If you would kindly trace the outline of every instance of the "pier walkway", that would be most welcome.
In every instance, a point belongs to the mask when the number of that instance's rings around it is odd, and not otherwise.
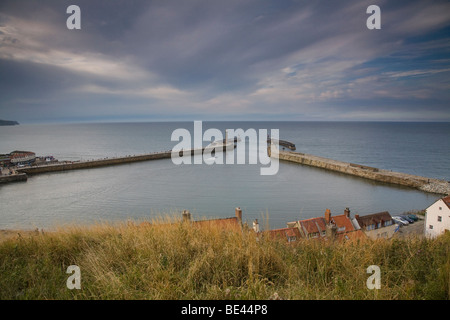
[[[450,185],[449,181],[442,180],[386,170],[371,167],[357,164],[344,162],[303,153],[288,151],[278,151],[279,159],[284,161],[288,161],[304,165],[311,166],[355,176],[380,182],[404,186],[414,188],[425,192],[449,195],[450,193]],[[272,155],[270,146],[268,147],[269,156],[277,156],[275,153]]]
[[[83,161],[65,162],[20,168],[16,169],[17,172],[29,175],[44,173],[63,171],[101,167],[107,166],[124,164],[136,162],[171,158],[172,151],[165,151],[146,154],[129,156],[109,158],[100,159]],[[195,149],[178,152],[182,156],[184,151],[191,154],[191,155],[202,154],[205,148],[200,149]]]

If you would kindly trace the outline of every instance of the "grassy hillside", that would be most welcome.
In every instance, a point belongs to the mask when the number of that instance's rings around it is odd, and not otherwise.
[[[281,241],[256,238],[253,232],[242,232],[238,230],[224,230],[211,225],[200,228],[179,222],[169,224],[165,221],[142,226],[130,222],[117,225],[100,225],[85,227],[71,227],[44,234],[25,235],[0,242],[0,299],[270,299],[275,293],[283,299],[449,299],[450,277],[450,235],[446,234],[434,240],[420,239],[401,239],[340,243],[302,241],[290,246]],[[366,270],[369,265],[378,265],[381,270],[381,290],[369,290],[365,284],[369,275]],[[68,265],[78,265],[81,271],[81,290],[70,290],[65,286],[69,276],[66,272]]]

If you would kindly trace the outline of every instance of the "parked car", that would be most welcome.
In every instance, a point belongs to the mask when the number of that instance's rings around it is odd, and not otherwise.
[[[400,217],[407,221],[411,224],[414,223],[414,220],[408,217],[408,215],[401,215]]]
[[[396,224],[400,225],[402,226],[407,225],[410,223],[401,217],[399,216],[393,216],[392,218]]]
[[[407,216],[411,219],[415,221],[418,221],[418,217],[414,214],[407,214]]]

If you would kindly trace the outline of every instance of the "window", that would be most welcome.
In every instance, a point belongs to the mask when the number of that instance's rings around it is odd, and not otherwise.
[[[442,216],[438,216],[437,219],[438,222],[442,222]]]
[[[433,225],[429,225],[429,229],[433,229]]]
[[[439,210],[442,210],[442,207],[439,207]]]

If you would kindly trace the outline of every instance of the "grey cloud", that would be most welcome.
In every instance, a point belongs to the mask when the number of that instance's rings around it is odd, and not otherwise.
[[[448,39],[433,32],[450,26],[446,1],[238,1],[167,0],[163,1],[76,1],[82,11],[82,30],[74,31],[65,29],[66,9],[71,1],[12,1],[5,1],[0,4],[0,83],[7,85],[0,88],[0,112],[16,112],[18,118],[31,100],[41,101],[42,118],[49,117],[49,109],[61,117],[97,117],[163,114],[202,114],[220,117],[239,113],[250,116],[273,117],[274,110],[290,119],[293,114],[305,117],[354,117],[369,118],[390,110],[397,117],[402,114],[406,117],[412,97],[417,113],[421,106],[430,104],[437,119],[448,111],[448,71],[450,62],[444,58],[449,51]],[[373,3],[382,7],[382,30],[370,31],[365,27],[367,16],[364,10]]]

